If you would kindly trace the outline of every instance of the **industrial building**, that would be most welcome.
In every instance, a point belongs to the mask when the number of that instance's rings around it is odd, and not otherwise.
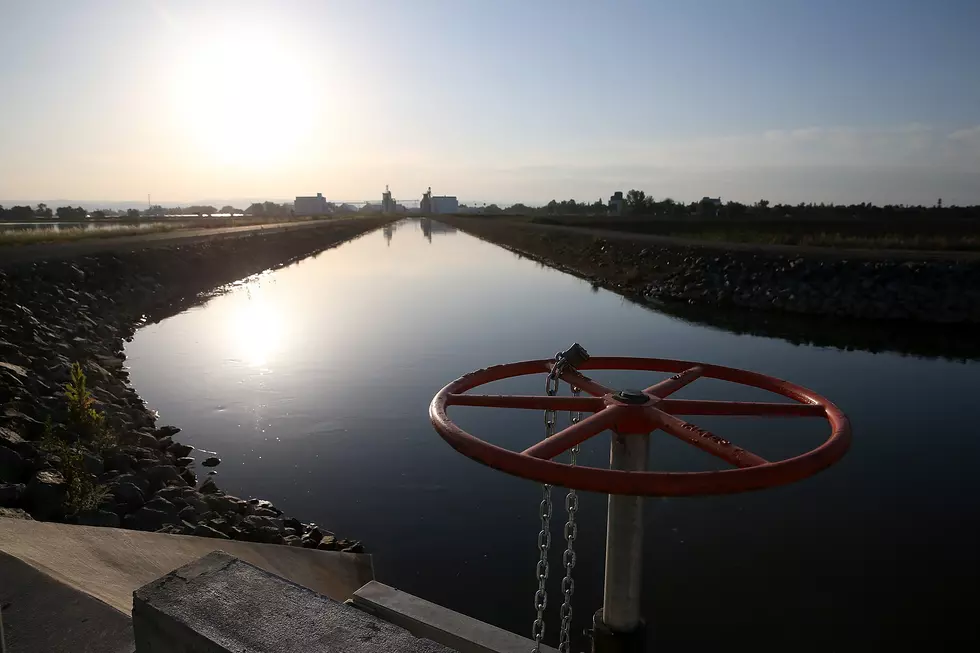
[[[610,198],[608,208],[609,215],[616,216],[621,216],[624,210],[625,204],[624,196],[622,191],[616,191]]]
[[[390,214],[396,212],[396,205],[393,199],[387,184],[385,190],[382,196],[382,200],[381,209],[384,214]]]
[[[322,215],[328,213],[328,208],[327,201],[320,192],[315,197],[311,196],[298,196],[295,198],[293,211],[295,215],[303,216]]]
[[[423,214],[446,214],[457,213],[459,210],[459,203],[456,196],[432,196],[431,186],[423,195],[420,205],[420,212]]]

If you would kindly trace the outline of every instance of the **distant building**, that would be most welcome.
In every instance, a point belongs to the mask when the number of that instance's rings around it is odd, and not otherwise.
[[[382,202],[381,209],[383,213],[387,214],[394,213],[396,210],[395,203],[392,198],[388,185],[386,185],[386,188],[382,196]]]
[[[704,196],[701,201],[702,204],[712,204],[717,207],[721,207],[722,205],[721,197],[715,198]]]
[[[431,196],[431,211],[435,214],[446,214],[457,213],[459,209],[459,203],[456,196]]]
[[[457,213],[459,210],[459,203],[456,196],[432,196],[431,186],[423,195],[420,204],[420,213],[425,214],[442,214]]]
[[[315,197],[307,196],[296,196],[293,211],[295,215],[305,216],[316,215],[322,215],[328,213],[328,206],[326,200],[320,192]]]
[[[623,215],[625,204],[624,196],[622,191],[616,191],[610,198],[608,211],[611,216],[619,216]]]

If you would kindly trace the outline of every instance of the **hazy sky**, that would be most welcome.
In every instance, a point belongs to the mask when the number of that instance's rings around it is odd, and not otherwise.
[[[386,182],[399,199],[417,198],[426,187],[467,200],[544,202],[554,197],[590,200],[638,187],[657,197],[790,201],[874,201],[880,203],[980,203],[980,0],[688,0],[623,2],[504,0],[390,1],[0,0],[0,199],[140,200],[191,201],[212,198],[283,198],[320,191],[333,200],[377,199]]]

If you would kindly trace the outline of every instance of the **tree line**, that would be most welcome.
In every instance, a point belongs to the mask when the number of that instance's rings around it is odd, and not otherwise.
[[[867,202],[856,204],[812,203],[787,204],[779,203],[773,204],[765,198],[750,204],[733,201],[722,202],[718,199],[704,197],[701,201],[686,203],[667,198],[658,200],[641,190],[633,189],[624,194],[622,215],[666,219],[681,219],[693,217],[723,219],[810,219],[814,220],[883,219],[951,219],[980,218],[980,206],[946,206],[940,198],[933,206],[913,205],[877,205]],[[561,215],[610,216],[611,207],[600,199],[592,203],[569,200],[552,200],[544,206],[531,207],[520,203],[503,208],[493,203],[481,209],[484,214],[502,215],[556,216]]]

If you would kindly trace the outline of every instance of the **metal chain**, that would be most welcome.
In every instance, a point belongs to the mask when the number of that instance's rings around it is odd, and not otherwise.
[[[560,612],[561,619],[559,649],[559,653],[569,653],[570,641],[570,629],[573,615],[572,600],[575,586],[573,576],[573,572],[576,562],[576,555],[574,549],[574,543],[577,538],[577,529],[576,517],[578,509],[578,497],[575,489],[570,489],[567,494],[565,503],[567,519],[564,529],[564,535],[566,542],[566,547],[562,559],[566,572],[561,584],[564,600]],[[570,465],[576,466],[580,446],[577,445],[570,450]],[[582,416],[581,412],[572,412],[569,417],[572,424],[579,422]],[[579,388],[572,386],[572,392],[574,396],[579,396],[580,392]]]
[[[548,557],[551,541],[550,520],[552,512],[552,486],[545,483],[542,487],[542,498],[539,508],[541,526],[538,537],[539,560],[536,567],[536,574],[538,581],[538,588],[534,597],[534,606],[537,614],[532,627],[532,637],[534,641],[534,647],[531,653],[540,653],[541,642],[545,633],[544,613],[547,606],[547,597],[546,584],[549,574],[549,566]],[[545,424],[545,438],[551,437],[554,433],[557,420],[557,412],[553,410],[546,410],[544,418]],[[558,379],[549,375],[546,385],[547,395],[556,396],[558,389]]]

